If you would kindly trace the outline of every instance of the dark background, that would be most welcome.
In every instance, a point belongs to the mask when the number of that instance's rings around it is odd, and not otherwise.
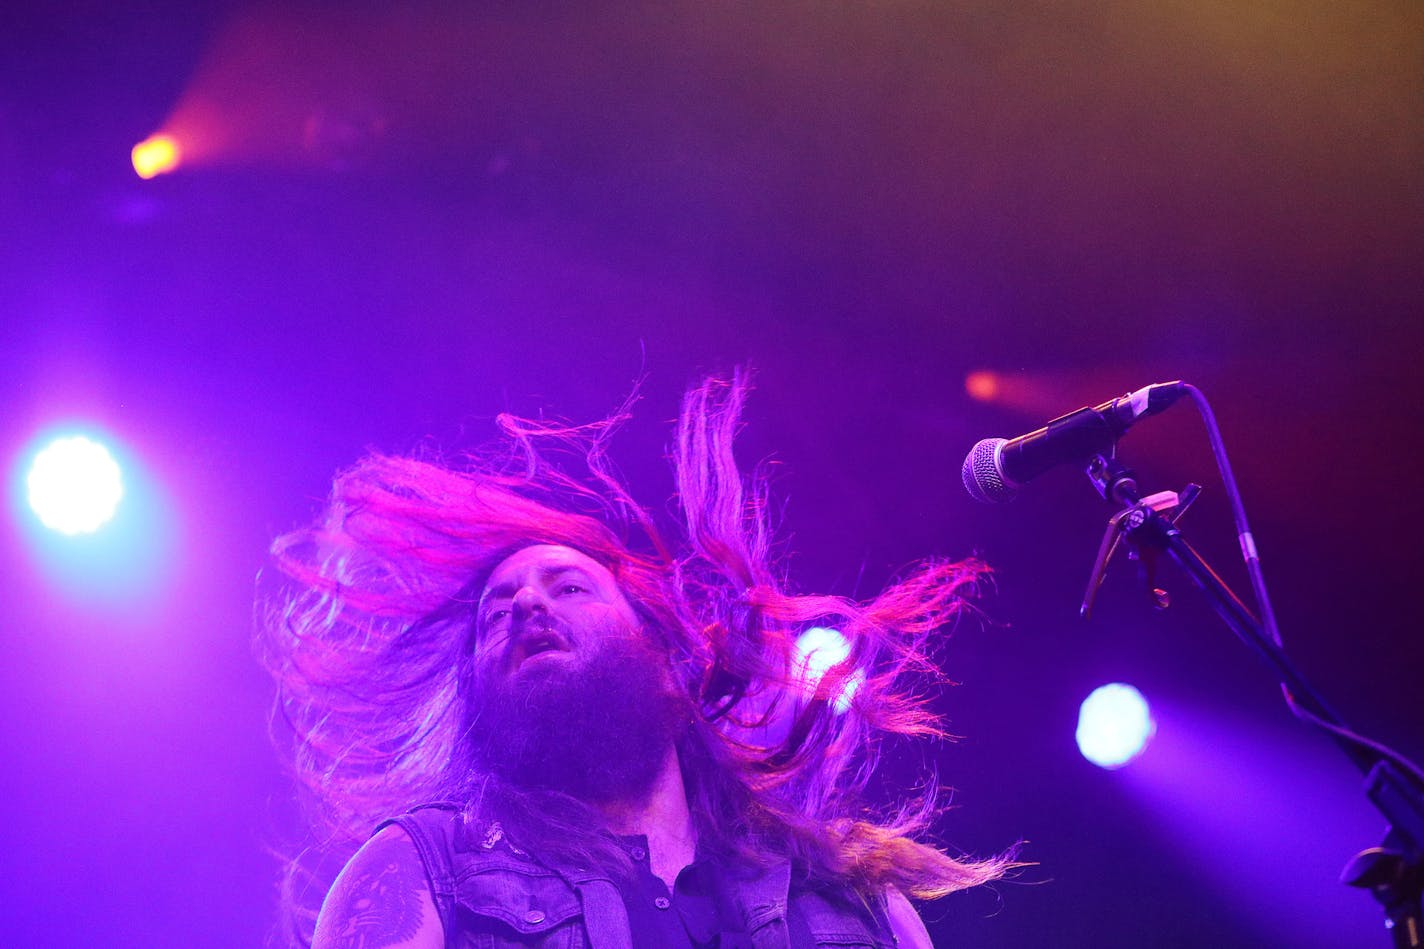
[[[771,460],[793,579],[804,588],[867,596],[915,557],[983,554],[999,571],[986,628],[966,624],[945,647],[953,687],[938,700],[962,741],[931,752],[958,805],[941,827],[948,844],[986,854],[1022,838],[1036,869],[924,910],[938,944],[997,946],[1385,946],[1372,901],[1334,882],[1341,865],[1382,831],[1345,759],[1286,715],[1270,677],[1175,574],[1164,575],[1176,603],[1154,614],[1125,563],[1111,575],[1092,624],[1074,614],[1108,510],[1072,470],[1053,472],[1007,508],[977,507],[958,485],[959,460],[979,437],[1021,433],[1060,413],[1166,378],[1192,380],[1212,398],[1231,450],[1291,654],[1351,723],[1421,757],[1417,542],[1424,174],[1424,9],[1417,2],[891,3],[191,5],[45,4],[0,15],[0,434],[12,488],[0,572],[0,788],[8,817],[0,867],[0,923],[7,945],[255,946],[273,921],[273,857],[291,797],[264,731],[270,689],[248,650],[254,581],[272,536],[313,516],[333,472],[366,449],[477,446],[500,410],[591,420],[607,414],[646,373],[639,413],[614,452],[641,497],[660,509],[671,491],[663,449],[680,390],[701,373],[748,361],[759,373],[741,458]],[[107,435],[129,465],[130,500],[109,532],[69,544],[40,537],[20,495],[23,467],[41,435],[70,424]],[[1185,521],[1199,547],[1245,592],[1233,533],[1200,422],[1185,404],[1135,430],[1121,448],[1152,491],[1199,481],[1207,492]],[[1160,732],[1145,758],[1119,773],[1095,769],[1074,748],[1076,705],[1099,683],[1130,680],[1155,703]],[[163,128],[185,140],[191,159],[173,175],[140,182],[127,162],[131,145]],[[978,403],[963,387],[971,370],[999,373],[1003,399]]]

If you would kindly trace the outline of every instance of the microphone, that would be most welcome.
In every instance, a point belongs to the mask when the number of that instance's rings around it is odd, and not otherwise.
[[[1046,426],[1013,439],[991,438],[979,441],[965,458],[962,468],[962,479],[968,493],[979,502],[994,503],[1012,500],[1023,485],[1048,470],[1061,464],[1085,462],[1093,456],[1108,451],[1125,432],[1140,419],[1159,413],[1174,403],[1185,391],[1185,385],[1179,381],[1151,385],[1096,406],[1082,408],[1049,422]]]

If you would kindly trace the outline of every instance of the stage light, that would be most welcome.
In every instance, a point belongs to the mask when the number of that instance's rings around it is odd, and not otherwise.
[[[812,627],[799,636],[795,645],[796,677],[801,681],[807,697],[813,696],[821,680],[828,671],[846,660],[850,653],[850,642],[837,630],[825,627]],[[840,692],[832,701],[832,708],[838,715],[847,711],[856,692],[864,680],[864,672],[857,672],[846,680]]]
[[[119,466],[106,447],[82,435],[55,439],[36,455],[27,475],[28,500],[32,509],[45,526],[67,535],[93,533],[112,518],[123,495],[123,485]]]
[[[1122,683],[1113,683],[1094,690],[1082,703],[1075,737],[1081,753],[1090,761],[1106,769],[1121,768],[1142,753],[1156,729],[1147,702],[1137,689]]]
[[[995,400],[1000,395],[1000,382],[997,373],[985,370],[977,370],[966,375],[964,384],[966,393],[972,398],[978,401],[987,402]]]
[[[160,134],[149,137],[132,148],[131,157],[134,169],[139,176],[146,180],[171,171],[177,167],[182,157],[182,152],[177,140],[167,135]]]

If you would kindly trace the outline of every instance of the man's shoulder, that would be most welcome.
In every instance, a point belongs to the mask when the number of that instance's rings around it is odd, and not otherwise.
[[[399,827],[410,836],[432,874],[438,866],[497,860],[502,857],[530,861],[530,854],[509,837],[503,824],[498,818],[478,815],[462,805],[446,802],[421,804],[383,822],[380,828]]]
[[[910,949],[933,949],[933,943],[922,919],[907,897],[897,887],[891,886],[886,889],[887,906],[889,921],[898,945]]]
[[[789,894],[789,910],[807,929],[811,938],[818,944],[827,939],[849,938],[866,945],[881,946],[895,945],[909,949],[930,949],[932,945],[916,910],[899,890],[893,887],[868,892],[847,882],[799,877],[794,877]]]
[[[467,818],[463,809],[453,803],[443,802],[431,802],[415,806],[404,812],[388,818],[378,825],[377,835],[393,827],[403,830],[412,840],[417,850],[424,855],[426,842],[452,846],[463,833]]]
[[[437,949],[444,943],[442,926],[435,909],[426,873],[412,837],[398,825],[384,826],[357,851],[340,874],[322,906],[313,940],[313,949],[335,949],[376,944],[407,949]]]

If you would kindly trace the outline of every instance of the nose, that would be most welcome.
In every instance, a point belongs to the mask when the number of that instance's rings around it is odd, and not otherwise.
[[[531,585],[526,585],[517,591],[512,600],[512,617],[516,623],[526,621],[536,614],[548,615],[548,604],[542,593]]]

